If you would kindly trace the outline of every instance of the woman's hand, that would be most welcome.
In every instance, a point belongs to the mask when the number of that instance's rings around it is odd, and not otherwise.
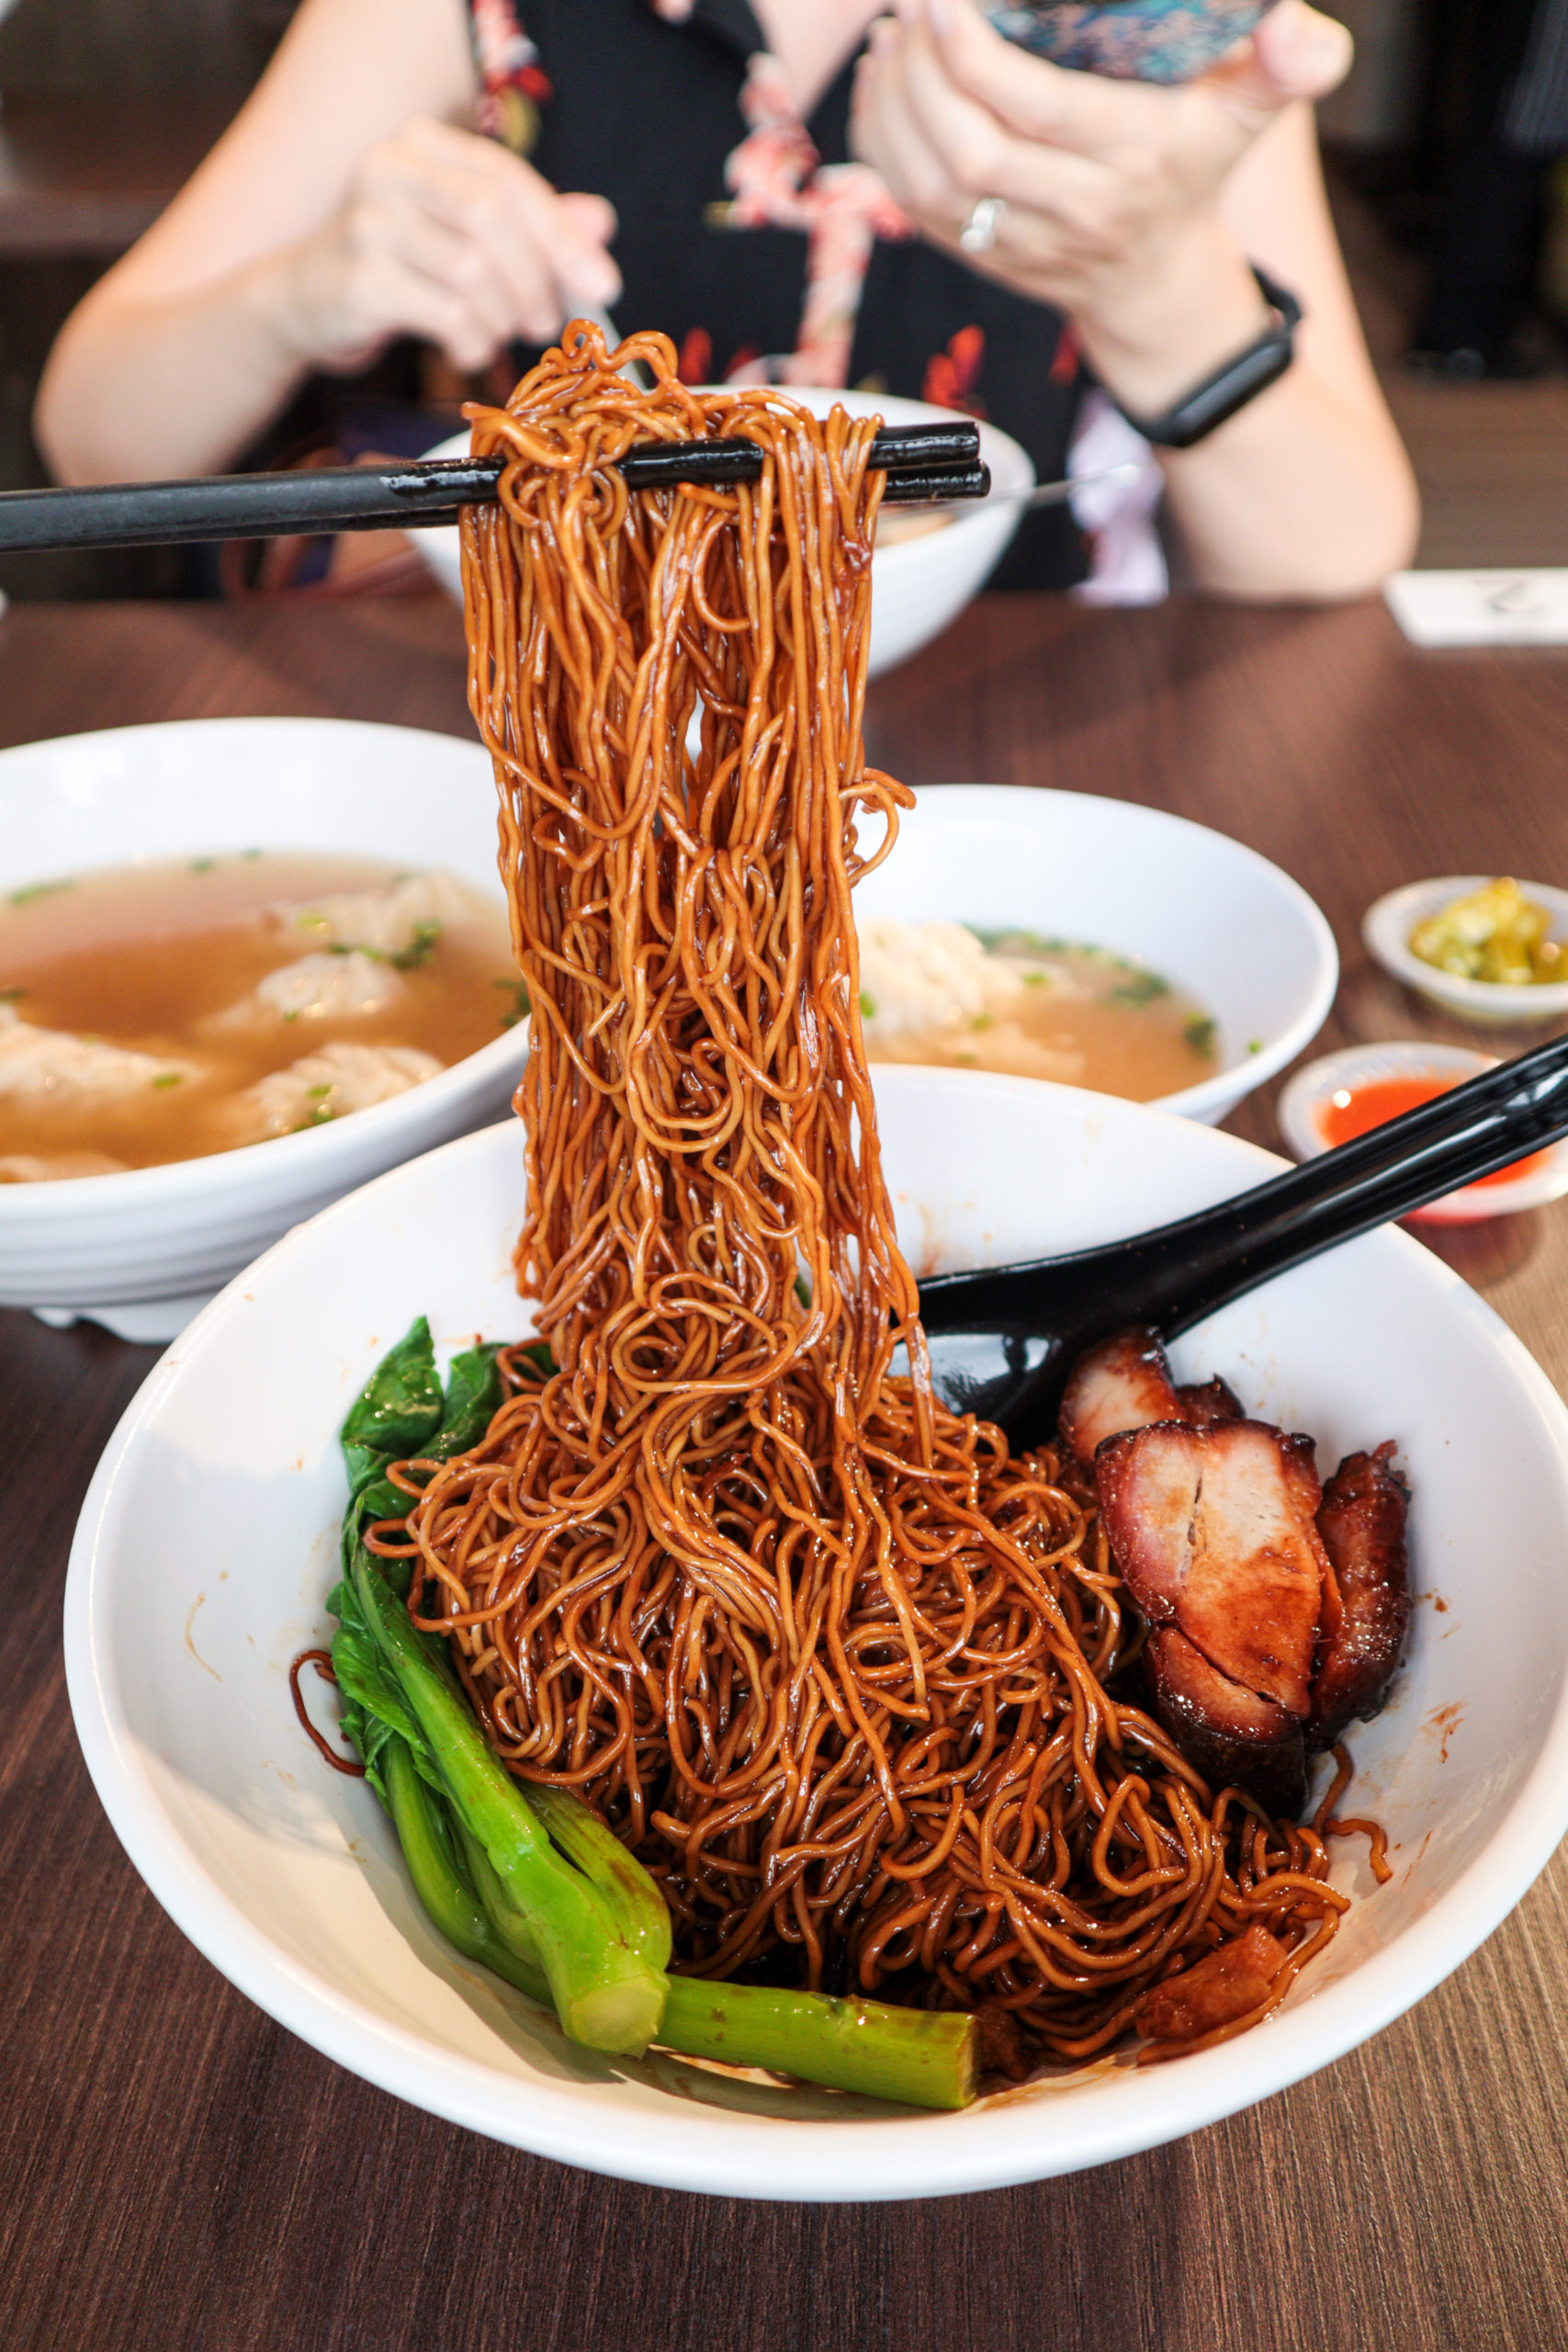
[[[1260,330],[1264,305],[1220,209],[1224,182],[1258,137],[1292,101],[1322,96],[1343,77],[1352,51],[1348,32],[1299,0],[1280,0],[1246,47],[1197,82],[1171,89],[1058,69],[1002,40],[964,0],[898,0],[899,17],[878,24],[856,83],[852,141],[929,239],[1023,293],[1062,308],[1073,317],[1102,377],[1134,408],[1158,408]],[[990,218],[992,243],[964,252],[960,237],[977,203],[1000,198]]]
[[[357,370],[394,336],[414,334],[439,346],[456,368],[468,373],[483,368],[513,339],[539,345],[553,339],[579,302],[602,308],[618,297],[621,279],[606,247],[616,228],[612,206],[594,195],[558,195],[528,164],[494,142],[435,119],[416,119],[357,160],[343,205],[318,229],[262,264],[279,331],[301,364]]]

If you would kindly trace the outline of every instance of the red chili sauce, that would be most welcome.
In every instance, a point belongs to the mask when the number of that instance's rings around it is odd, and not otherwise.
[[[1316,1120],[1326,1147],[1341,1145],[1401,1114],[1436,1098],[1461,1081],[1460,1078],[1433,1073],[1370,1080],[1348,1089],[1342,1088],[1317,1108]],[[1510,1182],[1536,1170],[1547,1156],[1540,1150],[1476,1182],[1483,1185]]]

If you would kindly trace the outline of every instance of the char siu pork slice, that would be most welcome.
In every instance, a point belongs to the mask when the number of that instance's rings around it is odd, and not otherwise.
[[[1206,1954],[1181,1973],[1154,1986],[1141,1997],[1133,2013],[1135,2030],[1154,2041],[1186,2041],[1235,2021],[1263,2005],[1288,1955],[1285,1946],[1258,1922]]]
[[[1307,1795],[1304,1728],[1301,1719],[1272,1700],[1265,1699],[1218,1671],[1175,1625],[1153,1630],[1146,1653],[1154,1684],[1156,1715],[1188,1760],[1213,1788],[1242,1787],[1270,1813],[1288,1819],[1299,1815]]]
[[[1134,1598],[1154,1623],[1175,1623],[1219,1672],[1304,1721],[1310,1713],[1311,1680],[1325,1585],[1332,1574],[1313,1517],[1319,1498],[1309,1439],[1287,1437],[1269,1425],[1241,1419],[1203,1429],[1163,1424],[1118,1435],[1097,1456],[1097,1481],[1111,1552]]]
[[[1318,1748],[1332,1746],[1353,1717],[1370,1718],[1381,1710],[1401,1657],[1408,1628],[1410,1610],[1405,1544],[1409,1487],[1392,1464],[1394,1448],[1391,1441],[1372,1452],[1348,1455],[1324,1490],[1317,1523],[1335,1575],[1325,1592],[1318,1663],[1312,1698],[1312,1740]]]
[[[1202,1385],[1182,1385],[1176,1391],[1181,1408],[1180,1418],[1198,1427],[1209,1427],[1223,1421],[1238,1420],[1245,1418],[1243,1407],[1222,1377],[1215,1375]]]
[[[1079,1358],[1068,1379],[1059,1416],[1062,1438],[1078,1463],[1088,1466],[1105,1438],[1157,1422],[1181,1421],[1185,1417],[1157,1333],[1151,1327],[1132,1327],[1120,1331]]]

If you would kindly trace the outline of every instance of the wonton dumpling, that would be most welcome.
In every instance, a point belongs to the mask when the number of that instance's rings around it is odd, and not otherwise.
[[[1021,968],[1009,959],[989,956],[976,934],[961,924],[937,921],[913,924],[890,918],[874,918],[859,928],[863,1020],[868,1045],[905,1033],[963,1023],[982,1015],[996,1016],[1014,1009],[1023,998],[1025,984]]]
[[[307,935],[344,946],[371,949],[385,956],[404,954],[446,922],[461,921],[487,909],[485,900],[447,873],[423,873],[410,876],[389,889],[378,892],[339,893],[279,910],[279,919]]]
[[[392,965],[360,952],[341,955],[322,951],[311,953],[265,976],[251,995],[217,1016],[209,1025],[214,1029],[228,1029],[260,1020],[338,1019],[378,1014],[398,999],[406,983]]]
[[[237,1099],[246,1124],[257,1139],[280,1136],[348,1115],[394,1097],[440,1072],[444,1065],[431,1055],[417,1048],[335,1042],[255,1082]]]
[[[18,1018],[13,1006],[0,1004],[0,1093],[59,1102],[83,1096],[121,1096],[147,1087],[156,1080],[200,1075],[197,1066],[187,1061],[155,1057],[138,1050],[36,1025]]]
[[[0,1155],[0,1183],[25,1182],[73,1179],[122,1171],[126,1163],[107,1154],[84,1149],[50,1155],[20,1154]]]

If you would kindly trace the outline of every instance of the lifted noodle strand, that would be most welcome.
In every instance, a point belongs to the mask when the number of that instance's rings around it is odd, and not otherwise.
[[[1138,1993],[1263,1917],[1301,1959],[1335,1928],[1323,1843],[1205,1786],[1126,1690],[1143,1636],[1106,1556],[1090,1490],[1048,1450],[1016,1461],[998,1430],[949,1413],[931,1393],[913,1277],[897,1248],[865,1061],[852,899],[863,815],[892,834],[907,792],[863,763],[871,552],[882,479],[867,466],[872,424],[814,419],[773,390],[688,391],[662,337],[638,336],[614,354],[580,324],[499,409],[472,410],[475,451],[505,458],[501,503],[462,521],[473,708],[501,788],[502,873],[534,1023],[521,1090],[530,1205],[515,1270],[558,1368],[546,1376],[521,1348],[502,1357],[509,1395],[479,1447],[448,1464],[408,1465],[415,1616],[446,1635],[489,1736],[523,1779],[578,1789],[638,1851],[670,1900],[679,1966],[702,1975],[741,1971],[938,2006],[997,2004],[1058,2058],[1084,2059],[1124,2033]],[[766,460],[757,484],[628,494],[614,463],[633,440],[750,439]],[[618,371],[636,356],[653,373],[646,392]],[[900,1338],[915,1376],[891,1374]]]

